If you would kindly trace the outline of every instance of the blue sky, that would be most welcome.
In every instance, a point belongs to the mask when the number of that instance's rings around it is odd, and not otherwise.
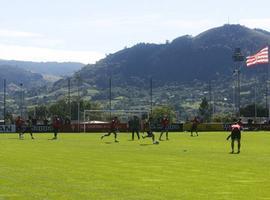
[[[39,61],[77,61],[85,63],[93,63],[103,57],[107,54],[115,52],[125,47],[129,47],[137,43],[142,42],[164,43],[167,40],[172,40],[177,37],[187,34],[195,36],[201,32],[214,27],[220,26],[229,22],[232,24],[241,24],[251,28],[261,28],[270,31],[270,1],[264,0],[253,1],[249,0],[241,1],[229,0],[223,1],[211,0],[197,1],[191,0],[187,1],[177,0],[133,0],[135,1],[119,0],[28,0],[0,0],[1,5],[0,20],[0,59],[9,59]]]

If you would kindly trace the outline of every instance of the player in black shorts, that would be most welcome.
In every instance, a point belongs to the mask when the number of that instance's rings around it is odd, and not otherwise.
[[[152,140],[153,144],[157,144],[160,142],[156,141],[155,140],[155,135],[152,130],[151,127],[151,123],[152,119],[150,117],[144,124],[144,132],[145,130],[147,135],[143,135],[142,138],[144,139],[148,137],[152,138]]]
[[[26,126],[24,131],[23,132],[24,135],[27,131],[30,135],[32,140],[33,139],[34,139],[32,131],[33,127],[32,122],[32,118],[30,115],[29,118],[26,122]]]
[[[53,136],[52,140],[57,140],[57,137],[62,124],[61,123],[61,119],[57,116],[56,115],[53,119],[52,125],[53,129],[54,137]]]
[[[111,133],[113,133],[115,138],[115,142],[119,142],[117,139],[117,135],[119,123],[119,121],[117,117],[114,117],[112,121],[111,120],[110,128],[109,132],[106,134],[102,136],[101,137],[102,140],[103,138],[111,135]]]
[[[228,141],[231,137],[231,148],[232,150],[231,152],[233,155],[234,151],[234,145],[235,139],[238,143],[238,149],[237,153],[239,154],[240,153],[241,143],[241,127],[237,122],[231,126],[231,133],[227,138]]]
[[[139,135],[140,125],[140,121],[138,117],[137,116],[133,116],[133,117],[129,122],[129,128],[132,133],[132,141],[134,141],[134,140],[135,132],[139,141],[140,138],[140,133]]]
[[[159,140],[162,141],[162,136],[165,131],[166,133],[166,140],[169,140],[168,135],[169,121],[168,117],[167,116],[166,114],[161,121],[161,125],[162,127],[160,135]]]
[[[16,132],[20,133],[19,134],[19,139],[23,139],[23,129],[24,121],[19,115],[16,119],[15,124],[16,122]]]
[[[191,131],[191,135],[189,136],[193,136],[193,132],[196,132],[197,137],[198,135],[198,127],[199,121],[197,117],[193,117],[195,118],[191,121],[192,123],[190,133]]]

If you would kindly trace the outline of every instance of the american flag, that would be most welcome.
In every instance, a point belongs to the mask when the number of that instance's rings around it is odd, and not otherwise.
[[[268,46],[262,49],[257,53],[251,56],[246,57],[246,61],[247,67],[249,67],[253,65],[260,64],[270,63],[269,62],[268,49]]]

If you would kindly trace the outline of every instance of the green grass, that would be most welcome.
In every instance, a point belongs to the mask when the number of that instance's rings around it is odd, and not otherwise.
[[[101,200],[167,200],[175,199],[179,200],[224,199],[253,199],[270,199],[270,134],[263,132],[243,133],[241,154],[229,155],[230,143],[225,140],[228,133],[221,132],[217,133],[201,133],[199,137],[190,137],[188,133],[170,133],[170,141],[165,141],[153,146],[150,139],[139,141],[129,141],[130,135],[122,133],[119,137],[120,143],[114,143],[112,136],[100,141],[100,134],[61,134],[60,139],[56,141],[48,140],[53,134],[35,134],[36,140],[32,141],[27,134],[25,140],[18,140],[15,134],[0,135],[0,200],[6,200],[17,199],[21,200],[44,199],[82,200],[86,199]]]

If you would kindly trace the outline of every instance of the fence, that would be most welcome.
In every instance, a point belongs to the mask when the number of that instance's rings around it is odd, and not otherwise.
[[[80,129],[78,129],[78,124],[73,124],[63,125],[60,130],[60,132],[66,133],[70,133],[83,132],[85,127],[85,132],[89,133],[94,132],[104,132],[108,131],[110,127],[110,123],[101,123],[99,124],[80,124]],[[231,124],[225,123],[203,123],[198,125],[198,131],[229,131],[230,129]],[[177,123],[170,125],[168,130],[171,132],[175,132],[190,131],[192,123],[185,123],[183,124]],[[270,131],[270,124],[244,124],[244,130],[251,131],[260,131],[258,130]],[[53,127],[50,125],[37,125],[32,127],[32,131],[35,133],[49,133],[53,132]],[[0,125],[0,134],[3,133],[15,133],[16,131],[16,126],[14,125]],[[126,123],[121,123],[119,127],[119,131],[122,132],[130,132]],[[161,129],[161,125],[157,124],[153,124],[152,126],[152,130],[157,132],[162,130]]]

